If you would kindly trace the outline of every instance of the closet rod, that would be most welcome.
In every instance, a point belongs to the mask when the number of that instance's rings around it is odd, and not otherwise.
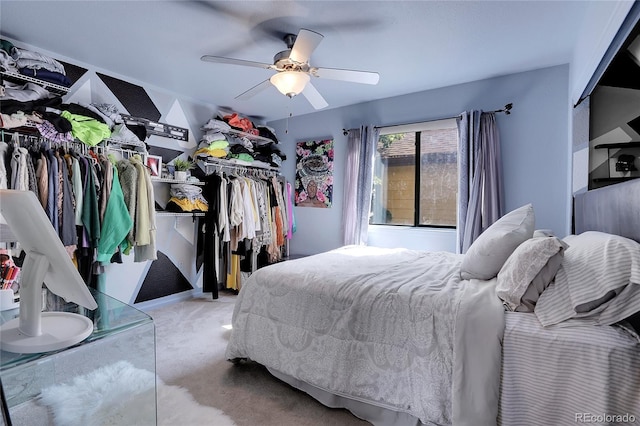
[[[143,153],[134,150],[126,149],[120,147],[116,147],[109,145],[106,146],[106,151],[109,152],[118,152],[124,157],[128,158],[132,157],[137,154],[142,156]]]
[[[270,175],[277,176],[278,170],[273,168],[259,167],[247,165],[230,164],[226,164],[214,162],[213,163],[207,162],[203,162],[203,164],[206,169],[206,173],[209,174],[208,170],[211,168],[215,169],[220,169],[221,172],[223,168],[235,171],[249,172],[254,173],[266,173]]]
[[[486,113],[499,113],[503,112],[505,115],[509,115],[513,107],[513,103],[508,103],[501,109],[496,110],[492,111],[486,111]],[[413,123],[409,123],[399,124],[384,126],[374,126],[375,129],[387,128],[407,125],[416,124],[415,122]],[[437,121],[442,120],[455,119],[459,118],[462,114],[462,113],[452,117],[448,117],[431,119],[427,121]]]

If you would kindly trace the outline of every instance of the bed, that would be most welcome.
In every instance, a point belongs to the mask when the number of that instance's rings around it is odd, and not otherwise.
[[[232,361],[247,360],[265,365],[274,376],[307,393],[329,407],[343,407],[375,425],[565,425],[586,422],[603,424],[640,421],[640,337],[627,319],[640,311],[640,243],[640,232],[640,182],[634,181],[576,196],[576,234],[562,238],[535,231],[535,215],[530,204],[508,213],[480,236],[465,254],[349,246],[312,256],[271,265],[253,273],[239,293],[233,316],[233,328],[225,357]]]

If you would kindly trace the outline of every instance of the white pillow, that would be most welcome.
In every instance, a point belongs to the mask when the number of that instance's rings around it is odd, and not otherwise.
[[[461,266],[461,279],[474,279],[488,280],[496,276],[509,256],[523,242],[531,238],[534,232],[535,218],[533,207],[530,203],[506,214],[484,231],[473,243],[469,248],[463,259]]]
[[[522,312],[533,312],[536,303],[540,295],[544,291],[554,278],[562,262],[564,250],[569,246],[557,237],[542,237],[529,239],[518,246],[504,264],[497,276],[497,295],[503,300],[510,310]]]
[[[533,233],[533,238],[546,237],[551,237],[555,236],[552,230],[550,229],[535,229]]]

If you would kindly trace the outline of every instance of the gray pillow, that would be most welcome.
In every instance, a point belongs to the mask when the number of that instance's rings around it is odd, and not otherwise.
[[[469,248],[463,259],[461,266],[461,279],[474,279],[488,280],[496,276],[509,256],[523,242],[531,238],[534,232],[535,218],[533,207],[530,203],[506,214],[484,231],[473,243]]]
[[[529,239],[518,246],[504,264],[497,276],[497,294],[505,303],[510,310],[522,312],[533,312],[536,303],[540,295],[544,291],[554,278],[562,262],[565,250],[568,246],[565,242],[555,237],[543,237]]]

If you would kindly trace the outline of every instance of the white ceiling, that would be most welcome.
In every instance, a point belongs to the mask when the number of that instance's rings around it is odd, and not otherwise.
[[[0,0],[0,33],[4,36],[60,55],[80,64],[90,64],[115,75],[162,88],[186,98],[217,105],[265,121],[315,112],[302,95],[289,99],[271,87],[246,101],[234,100],[236,96],[271,76],[272,70],[202,62],[199,57],[208,54],[271,63],[275,54],[287,47],[276,33],[297,33],[300,28],[308,28],[325,36],[309,61],[312,66],[377,71],[381,76],[377,86],[314,78],[312,82],[332,108],[571,62],[585,16],[594,1],[214,1],[22,1]]]

